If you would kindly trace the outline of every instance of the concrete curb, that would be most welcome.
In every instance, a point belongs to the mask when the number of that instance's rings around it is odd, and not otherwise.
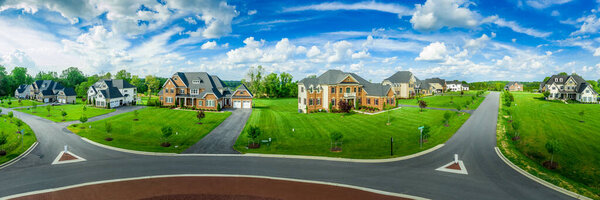
[[[223,174],[179,174],[175,175],[167,175],[145,176],[132,178],[128,178],[108,180],[84,183],[74,185],[42,190],[35,191],[3,197],[1,199],[11,199],[33,195],[43,193],[54,192],[73,188],[86,186],[107,183],[136,180],[158,178],[183,177],[223,177],[246,178],[253,178],[266,179],[288,181],[305,183],[327,185],[332,186],[349,188],[383,195],[420,200],[428,200],[425,198],[403,194],[390,192],[379,190],[363,187],[344,184],[328,182],[307,180],[299,179],[288,178],[274,177],[265,176],[247,175]]]
[[[6,168],[7,167],[15,163],[21,159],[26,156],[34,149],[36,148],[39,143],[36,141],[35,143],[30,146],[27,150],[20,155],[12,159],[11,160],[0,165],[0,169]]]
[[[119,148],[106,145],[95,142],[90,140],[86,138],[79,137],[84,141],[99,147],[121,152],[141,155],[154,156],[180,156],[184,157],[188,156],[196,156],[219,157],[251,157],[274,158],[297,159],[319,160],[328,161],[346,162],[363,163],[379,163],[394,162],[413,158],[427,154],[436,150],[444,146],[444,144],[440,144],[435,146],[431,148],[417,153],[405,156],[393,158],[383,159],[360,159],[340,158],[317,156],[288,155],[268,154],[256,154],[252,153],[246,154],[181,154],[171,153],[149,152],[138,151]]]
[[[572,197],[576,199],[592,200],[591,198],[584,196],[555,185],[535,176],[522,169],[513,163],[505,157],[498,147],[494,147],[497,154],[504,162],[516,171],[520,173],[526,177],[547,187],[556,191]]]

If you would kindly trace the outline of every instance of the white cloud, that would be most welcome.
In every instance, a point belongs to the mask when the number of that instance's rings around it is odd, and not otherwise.
[[[442,42],[434,42],[427,46],[423,48],[423,49],[417,58],[414,59],[417,61],[440,61],[444,60],[447,56],[448,55],[448,51],[445,44]]]
[[[547,8],[554,5],[559,5],[567,3],[573,1],[571,0],[527,0],[526,3],[528,5],[531,7],[538,9],[542,9]]]
[[[593,14],[586,16],[580,18],[576,20],[576,23],[582,23],[577,31],[576,31],[570,34],[572,35],[581,35],[590,33],[597,33],[600,29],[600,17],[596,16],[596,12],[593,13]]]
[[[237,49],[230,50],[227,54],[227,61],[231,63],[237,63],[254,62],[256,61],[262,56],[263,52],[260,48],[263,46],[265,40],[257,41],[253,38],[255,37],[248,37],[242,42],[246,45],[245,46]]]
[[[194,18],[190,17],[187,17],[183,19],[190,24],[194,24],[193,25],[197,24],[196,20]]]
[[[411,10],[403,6],[396,4],[392,4],[380,3],[373,1],[365,1],[351,4],[347,4],[338,2],[332,2],[303,6],[295,7],[284,9],[285,12],[303,11],[312,10],[324,11],[341,10],[371,10],[396,14],[400,17],[401,16],[407,16],[411,14]]]
[[[531,28],[525,28],[520,26],[520,25],[513,21],[507,21],[504,19],[497,16],[490,16],[481,21],[484,23],[492,23],[497,25],[501,27],[506,27],[511,29],[516,32],[526,34],[531,36],[543,38],[548,36],[553,33],[551,32],[545,32],[541,31]]]
[[[19,50],[14,50],[14,51],[1,57],[0,58],[0,63],[7,66],[8,67],[18,67],[35,68],[36,66],[35,62],[31,59],[31,57],[24,52]]]
[[[353,53],[351,57],[353,58],[351,59],[360,59],[369,58],[370,56],[369,52],[365,50],[355,53]]]
[[[479,38],[475,39],[471,39],[467,40],[463,48],[470,50],[473,52],[483,48],[490,39],[486,34],[484,34]],[[492,35],[495,35],[495,33],[492,33]]]
[[[478,24],[477,19],[479,15],[476,13],[468,9],[469,2],[464,0],[427,0],[423,5],[417,4],[414,12],[410,21],[415,29],[422,31],[428,31],[437,30],[446,27],[473,27]]]
[[[257,13],[257,10],[249,10],[248,13],[248,15],[253,15]]]
[[[560,12],[556,10],[554,10],[551,12],[551,16],[556,16],[554,17],[559,16],[560,16]]]
[[[214,41],[208,41],[202,45],[201,48],[202,49],[215,49],[217,47],[217,43]]]
[[[596,56],[600,56],[600,46],[599,48],[595,48],[597,49],[595,50],[593,55]]]
[[[307,53],[306,56],[310,58],[312,58],[318,56],[320,53],[321,55],[321,52],[318,47],[314,46],[313,45]]]
[[[516,43],[517,39],[515,38],[514,37],[511,41],[514,43]]]

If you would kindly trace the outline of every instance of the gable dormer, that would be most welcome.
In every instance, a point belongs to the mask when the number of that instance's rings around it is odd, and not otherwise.
[[[355,78],[350,75],[348,75],[340,82],[343,83],[358,83],[358,82]]]

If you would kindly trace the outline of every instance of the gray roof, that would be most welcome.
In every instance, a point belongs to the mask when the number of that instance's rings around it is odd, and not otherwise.
[[[29,85],[23,84],[24,85],[20,85],[16,90],[17,93],[21,94],[25,92]]]
[[[130,84],[130,83],[125,80],[121,79],[104,79],[100,81],[102,81],[106,83],[108,87],[114,87],[120,89],[130,88],[134,88],[137,87]]]
[[[442,85],[442,86],[446,84],[446,81],[443,79],[439,78],[435,77],[437,78],[432,78],[426,79],[427,82],[432,83],[438,83]]]
[[[103,96],[108,99],[123,97],[123,96],[117,88],[113,87],[108,87],[108,88],[103,90],[99,90],[100,94],[101,92]]]
[[[309,85],[313,85],[326,84],[331,85],[340,83],[348,76],[352,76],[361,86],[362,84],[364,89],[368,95],[373,96],[386,96],[387,92],[391,87],[388,85],[384,86],[379,83],[372,83],[366,80],[358,75],[354,73],[350,73],[339,70],[329,70],[321,75],[315,78],[305,78],[298,82],[300,84]]]
[[[573,74],[574,75],[554,75],[548,80],[544,83],[541,83],[540,86],[543,87],[545,86],[543,85],[550,85],[555,83],[558,84],[565,84],[569,78],[571,78],[576,82],[577,86],[576,90],[579,93],[583,92],[585,88],[586,88],[588,84],[581,76]],[[558,80],[558,81],[556,80],[557,78]],[[562,78],[562,82],[561,80]]]
[[[391,87],[390,85],[383,85],[379,83],[368,83],[363,85],[364,90],[367,94],[369,96],[386,96],[388,91],[392,88]]]
[[[207,94],[214,94],[218,98],[225,96],[230,93],[229,90],[224,83],[218,76],[214,75],[210,75],[205,72],[176,72],[175,74],[179,77],[184,84],[190,89],[199,89],[197,90],[203,89],[204,91],[197,96],[202,97]],[[197,84],[193,83],[197,80]]]
[[[447,84],[450,85],[448,84],[462,85],[462,82],[457,80],[453,80],[455,81],[447,81],[446,84]]]
[[[393,83],[409,83],[411,78],[413,76],[412,72],[408,71],[399,71],[397,72],[391,76],[383,80],[385,81],[389,81]]]
[[[580,93],[584,92],[584,90],[588,87],[586,86],[590,85],[589,83],[585,82],[581,84],[578,89],[577,92]],[[597,94],[598,92],[596,91],[592,88],[591,90],[592,92]]]
[[[65,96],[76,96],[76,93],[74,89],[72,88],[66,88],[63,90],[65,94]]]

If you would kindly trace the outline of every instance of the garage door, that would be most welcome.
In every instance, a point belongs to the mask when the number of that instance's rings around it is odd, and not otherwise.
[[[233,101],[233,108],[241,108],[241,101]]]
[[[49,102],[49,98],[44,98],[44,103],[48,103]]]
[[[243,108],[251,108],[251,101],[243,101]]]

